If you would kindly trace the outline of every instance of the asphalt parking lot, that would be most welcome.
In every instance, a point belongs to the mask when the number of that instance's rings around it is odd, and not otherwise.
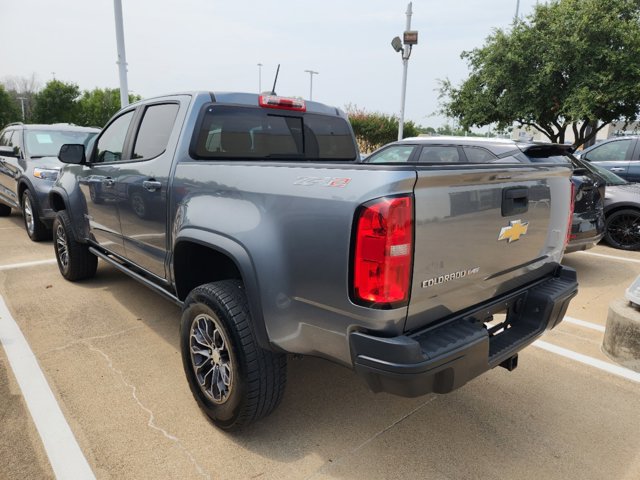
[[[225,434],[211,425],[192,399],[181,365],[178,332],[179,308],[102,262],[95,279],[75,284],[63,280],[54,261],[52,242],[32,243],[24,231],[21,218],[16,214],[0,220],[0,294],[31,349],[79,449],[66,467],[85,461],[95,478],[326,479],[381,479],[404,478],[463,479],[638,479],[640,470],[640,375],[618,368],[600,350],[609,301],[623,297],[623,291],[640,272],[640,252],[623,252],[601,245],[587,252],[568,255],[563,263],[578,270],[580,291],[567,313],[571,318],[520,354],[519,367],[512,373],[497,368],[447,396],[430,395],[412,400],[369,392],[352,371],[316,358],[290,359],[288,384],[283,403],[270,417],[239,433]],[[4,349],[0,349],[0,479],[56,478],[39,431],[47,428],[32,419],[28,404],[40,401],[23,394],[16,375]],[[0,322],[8,322],[7,314],[0,314]],[[61,448],[73,451],[71,443]]]

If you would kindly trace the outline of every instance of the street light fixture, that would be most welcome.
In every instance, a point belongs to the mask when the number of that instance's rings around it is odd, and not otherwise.
[[[403,136],[406,90],[407,79],[408,61],[412,50],[412,46],[418,44],[418,31],[411,31],[412,1],[408,5],[406,13],[407,19],[405,32],[403,34],[403,40],[396,36],[391,42],[391,45],[395,51],[401,53],[403,64],[403,74],[401,96],[401,104],[399,124],[398,135],[398,140],[402,140]]]
[[[305,70],[305,72],[310,74],[310,89],[309,98],[310,102],[313,98],[312,96],[313,80],[313,75],[315,75],[319,74],[319,72],[311,70]]]

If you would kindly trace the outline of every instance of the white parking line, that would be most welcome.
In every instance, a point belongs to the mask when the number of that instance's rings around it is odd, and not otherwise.
[[[19,327],[11,315],[2,297],[0,297],[0,342],[3,346],[14,374],[17,380],[30,413],[42,441],[54,473],[57,479],[95,479],[95,476],[81,450],[40,368],[36,359]]]
[[[601,325],[596,324],[571,317],[566,316],[563,318],[563,322],[571,323],[580,326],[600,332],[605,333],[605,327]]]
[[[15,269],[34,266],[41,265],[57,263],[55,258],[53,259],[42,260],[27,262],[3,265],[0,265],[0,270],[6,270]]]
[[[640,259],[634,259],[623,257],[609,255],[592,252],[581,251],[579,252],[575,252],[584,255],[596,256],[599,257],[611,259],[613,260],[629,262],[634,263],[640,263]]]
[[[541,340],[537,340],[532,344],[540,348],[579,362],[597,368],[601,370],[618,376],[635,382],[640,383],[640,373],[635,372],[620,366],[611,364],[570,350],[557,346]]]

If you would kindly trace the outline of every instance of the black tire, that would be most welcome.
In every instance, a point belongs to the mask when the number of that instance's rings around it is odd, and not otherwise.
[[[32,241],[37,242],[45,240],[50,240],[52,237],[52,230],[49,228],[41,221],[39,211],[39,204],[28,188],[23,192],[21,200],[22,214],[26,230],[29,237]]]
[[[192,392],[199,405],[217,426],[228,431],[237,429],[268,415],[281,402],[286,382],[286,355],[265,350],[258,347],[243,285],[239,280],[225,280],[199,286],[189,294],[184,304],[180,330],[181,348],[184,369]]]
[[[0,203],[0,217],[4,217],[12,215],[11,214],[11,207],[8,206]]]
[[[78,242],[75,238],[70,219],[66,210],[63,210],[58,213],[53,225],[53,239],[55,254],[60,272],[64,278],[70,281],[77,281],[95,276],[98,258],[90,252],[88,245]]]
[[[627,209],[618,210],[609,215],[606,220],[605,233],[605,240],[611,246],[618,249],[629,250],[640,250],[640,210]]]

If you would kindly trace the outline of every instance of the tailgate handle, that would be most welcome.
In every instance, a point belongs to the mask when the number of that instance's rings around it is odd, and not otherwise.
[[[502,216],[505,217],[524,213],[528,211],[529,193],[528,187],[508,187],[503,189],[502,194]]]

